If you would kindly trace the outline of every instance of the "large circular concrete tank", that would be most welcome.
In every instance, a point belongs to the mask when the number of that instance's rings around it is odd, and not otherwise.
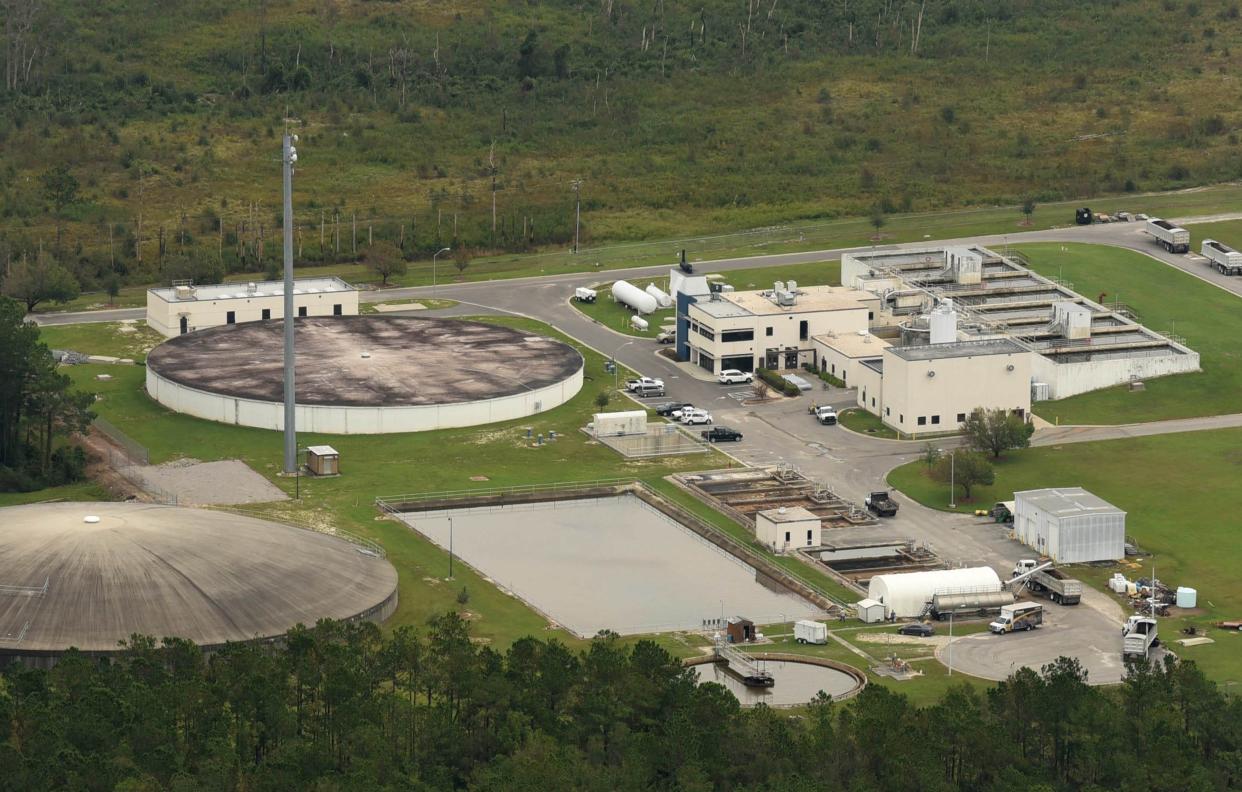
[[[1000,589],[1001,581],[995,570],[989,567],[969,568],[879,575],[870,579],[867,597],[884,603],[886,615],[891,613],[900,618],[918,617],[926,605],[937,591],[970,588],[980,590],[987,588]]]
[[[658,309],[658,302],[656,298],[625,280],[617,280],[612,287],[612,296],[618,302],[624,304],[643,314],[649,314]]]
[[[659,306],[663,308],[668,308],[672,305],[671,297],[653,283],[647,286],[645,290],[647,294],[655,298]]]

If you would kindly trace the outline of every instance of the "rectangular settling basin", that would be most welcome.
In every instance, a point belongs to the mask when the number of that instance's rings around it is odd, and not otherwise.
[[[630,494],[602,498],[471,508],[396,515],[445,550],[449,547],[451,515],[453,552],[488,578],[579,636],[589,637],[606,628],[623,635],[700,628],[705,620],[740,614],[760,624],[819,616],[822,612],[813,604],[772,583],[759,580],[753,567],[726,553]]]

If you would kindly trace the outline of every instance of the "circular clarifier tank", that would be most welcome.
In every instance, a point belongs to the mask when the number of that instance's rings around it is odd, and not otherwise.
[[[817,659],[804,659],[789,655],[755,653],[756,665],[771,675],[775,683],[770,687],[753,687],[745,685],[742,677],[723,662],[714,662],[709,658],[696,658],[691,667],[700,684],[711,682],[723,685],[746,707],[752,707],[760,703],[773,707],[787,707],[808,704],[821,691],[836,700],[852,697],[866,684],[862,673],[848,666]]]
[[[470,320],[372,316],[298,318],[296,322],[296,418],[299,431],[339,434],[396,433],[469,426],[528,417],[560,405],[578,393],[583,383],[583,358],[575,348],[551,338],[503,326]],[[147,394],[174,411],[225,423],[275,430],[284,428],[283,321],[272,320],[221,326],[179,336],[157,346],[147,358]]]

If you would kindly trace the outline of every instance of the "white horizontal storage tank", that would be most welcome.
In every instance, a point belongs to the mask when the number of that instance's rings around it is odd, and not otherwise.
[[[1001,582],[995,570],[989,567],[974,567],[959,569],[878,575],[870,579],[867,598],[884,604],[886,614],[891,613],[898,618],[918,617],[922,613],[925,606],[937,591],[970,589],[979,590],[1000,588]]]
[[[612,287],[612,293],[614,300],[630,307],[642,314],[649,314],[658,309],[658,302],[656,298],[625,280],[617,280]]]
[[[635,315],[630,317],[630,324],[636,329],[642,331],[647,331],[649,328],[649,324],[647,320],[637,315]]]
[[[672,301],[670,296],[653,283],[651,283],[645,289],[646,293],[655,298],[659,307],[664,308],[671,307]]]
[[[602,413],[596,413],[593,417],[593,430],[596,436],[645,435],[647,428],[647,414],[645,410]]]

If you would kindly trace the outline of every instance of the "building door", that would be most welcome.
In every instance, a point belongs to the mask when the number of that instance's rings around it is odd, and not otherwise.
[[[777,370],[780,366],[780,362],[779,351],[775,349],[770,349],[766,351],[766,362],[765,367],[772,370]]]
[[[334,304],[333,309],[333,316],[342,316],[342,304]]]
[[[184,316],[184,315],[180,317],[180,334],[186,334],[188,331],[188,317]]]
[[[786,351],[784,355],[785,363],[784,368],[789,369],[794,369],[798,368],[798,352],[794,350],[792,351]]]
[[[271,316],[271,309],[263,308],[261,318],[264,320],[270,320]]]
[[[298,308],[298,317],[306,317],[308,310],[306,306],[302,306]]]

